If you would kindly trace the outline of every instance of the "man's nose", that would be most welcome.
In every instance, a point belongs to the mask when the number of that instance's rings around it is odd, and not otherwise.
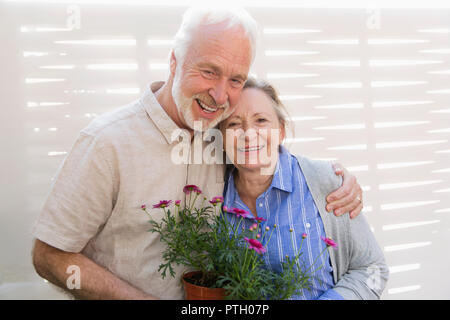
[[[228,100],[227,87],[227,83],[226,79],[220,79],[215,83],[214,87],[209,90],[209,93],[214,100],[217,105],[221,105],[225,104]]]

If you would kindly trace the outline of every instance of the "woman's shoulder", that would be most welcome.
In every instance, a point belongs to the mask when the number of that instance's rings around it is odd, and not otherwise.
[[[314,159],[301,155],[295,154],[291,154],[297,161],[300,167],[305,175],[305,170],[309,174],[323,176],[335,176],[334,170],[331,161]]]
[[[321,191],[326,192],[330,190],[333,191],[341,186],[342,180],[341,176],[337,176],[334,171],[331,161],[313,159],[300,155],[292,155],[297,159],[299,167],[305,177],[310,188],[317,188]]]

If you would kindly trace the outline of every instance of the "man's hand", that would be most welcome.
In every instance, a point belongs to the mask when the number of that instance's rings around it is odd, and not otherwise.
[[[345,213],[349,212],[351,218],[355,218],[361,211],[363,207],[362,198],[362,190],[356,179],[356,177],[348,172],[343,166],[338,163],[332,165],[337,175],[341,175],[343,178],[343,183],[341,187],[328,195],[326,199],[328,203],[326,209],[329,213],[330,212],[334,211],[335,216],[339,216]]]

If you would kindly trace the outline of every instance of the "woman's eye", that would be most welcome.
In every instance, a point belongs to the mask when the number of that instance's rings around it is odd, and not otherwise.
[[[266,122],[267,120],[263,118],[259,118],[258,117],[257,122],[262,123]]]

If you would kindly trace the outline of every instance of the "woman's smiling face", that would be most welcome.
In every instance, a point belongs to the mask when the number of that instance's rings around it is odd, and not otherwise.
[[[230,117],[223,121],[220,126],[224,139],[224,148],[228,157],[238,169],[257,169],[270,166],[275,164],[278,156],[278,149],[285,135],[285,131],[284,126],[281,122],[276,113],[274,103],[266,93],[259,89],[255,88],[245,88],[242,93],[235,110]]]

